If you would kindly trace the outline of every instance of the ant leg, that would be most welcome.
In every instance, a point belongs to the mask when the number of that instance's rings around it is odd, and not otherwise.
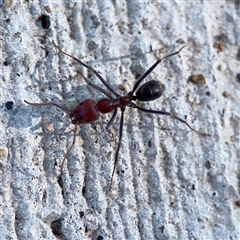
[[[86,83],[95,89],[99,91],[104,94],[111,99],[114,99],[112,97],[108,92],[94,84],[89,81],[82,73],[82,71],[81,73],[78,69],[77,72],[77,73],[81,75],[84,79]]]
[[[66,112],[69,114],[71,113],[71,111],[57,104],[52,102],[44,103],[31,103],[25,100],[24,100],[27,104],[35,106],[53,106],[57,107]],[[77,126],[76,124],[74,130],[74,134],[73,141],[71,146],[67,151],[67,152],[64,157],[63,161],[60,168],[61,174],[63,171],[64,163],[66,159],[73,147],[75,143],[76,138],[76,134]]]
[[[53,40],[52,42],[53,44],[55,48],[56,48],[61,52],[66,55],[70,57],[86,68],[93,72],[106,87],[116,96],[119,97],[121,96],[112,89],[112,88],[103,78],[97,71],[88,65],[84,63],[80,60],[64,51],[57,45],[56,45]]]
[[[61,174],[63,173],[63,169],[65,161],[66,160],[74,145],[76,140],[76,137],[77,125],[75,125],[74,132],[73,141],[69,149],[68,149],[66,154],[65,155],[63,160],[61,164],[60,170]]]
[[[204,133],[200,131],[194,129],[184,120],[172,114],[171,113],[170,117],[179,121],[186,124],[189,128],[200,135],[205,136],[210,136],[210,134]]]
[[[113,142],[114,140],[114,136],[113,132],[109,129],[115,119],[117,112],[117,107],[116,109],[115,107],[114,112],[106,127],[106,131],[111,135],[112,139]]]
[[[115,155],[114,167],[112,173],[110,181],[109,191],[110,191],[112,186],[114,173],[115,173],[117,161],[118,161],[118,157],[121,144],[122,138],[123,127],[124,119],[124,114],[125,108],[121,108],[121,117],[120,122],[119,133],[118,144],[117,149]]]
[[[130,92],[129,96],[132,97],[132,96],[139,85],[151,72],[155,69],[160,62],[165,59],[175,55],[179,54],[182,49],[188,45],[185,45],[183,46],[177,51],[173,53],[163,57],[163,58],[158,59],[144,74],[140,77],[134,86],[132,91]]]
[[[24,101],[24,102],[30,105],[37,106],[54,106],[58,108],[59,108],[65,112],[69,114],[71,113],[71,110],[69,110],[57,104],[52,102],[42,103],[32,103],[25,100]]]
[[[181,122],[185,124],[193,131],[199,134],[199,135],[206,136],[210,136],[210,134],[204,133],[200,131],[196,130],[189,125],[186,121],[176,116],[169,112],[161,111],[152,110],[143,108],[134,104],[133,102],[130,106],[130,107],[139,109],[140,111],[156,114],[162,115],[166,115]]]

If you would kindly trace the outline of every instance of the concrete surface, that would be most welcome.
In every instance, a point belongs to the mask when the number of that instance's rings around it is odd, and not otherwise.
[[[240,64],[239,31],[240,13],[238,1],[95,1],[41,1],[11,1],[1,2],[1,56],[0,173],[0,239],[190,239],[240,239],[239,128]],[[62,48],[95,68],[119,93],[124,94],[131,90],[137,77],[143,73],[159,58],[174,51],[187,44],[179,55],[166,60],[156,68],[148,78],[161,80],[166,85],[166,91],[160,99],[152,102],[138,104],[147,108],[171,111],[186,119],[195,128],[208,133],[212,137],[202,137],[190,130],[183,124],[166,117],[146,114],[133,109],[126,110],[122,146],[112,189],[108,192],[109,182],[113,166],[116,144],[104,129],[111,115],[102,116],[97,123],[79,126],[76,144],[64,167],[64,173],[60,176],[60,165],[73,136],[73,127],[67,115],[54,107],[33,107],[24,103],[24,99],[34,102],[52,101],[66,106],[73,100],[81,101],[87,98],[99,99],[103,96],[89,87],[77,73],[78,68],[93,82],[102,86],[99,80],[69,58],[58,52],[51,43],[52,39]],[[119,116],[112,128],[115,139],[118,138]],[[189,80],[201,74],[206,81],[194,82]],[[120,83],[127,90],[119,90]]]

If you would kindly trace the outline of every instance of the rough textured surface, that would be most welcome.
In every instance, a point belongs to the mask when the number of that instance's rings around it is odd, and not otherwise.
[[[239,204],[239,158],[239,84],[240,64],[239,31],[240,13],[238,1],[203,1],[194,3],[179,1],[162,2],[158,1],[87,1],[71,2],[50,1],[28,2],[8,1],[1,6],[1,56],[0,173],[0,239],[240,239],[240,211]],[[64,167],[64,173],[60,179],[59,167],[67,148],[71,144],[73,127],[67,115],[53,107],[34,107],[24,104],[24,99],[35,102],[53,101],[64,105],[73,100],[82,100],[87,98],[100,99],[100,94],[90,88],[76,72],[79,68],[92,81],[102,86],[98,79],[84,70],[71,59],[58,52],[51,43],[52,39],[65,50],[91,65],[122,95],[130,91],[136,79],[154,63],[158,57],[173,52],[185,44],[189,44],[179,55],[165,61],[155,69],[148,79],[160,79],[167,87],[162,99],[139,105],[151,108],[175,112],[181,117],[187,117],[187,121],[195,128],[211,134],[209,138],[200,136],[189,130],[185,125],[168,118],[145,114],[133,109],[127,109],[125,116],[124,135],[112,191],[107,191],[113,166],[116,144],[105,130],[110,115],[103,116],[94,124],[80,126],[75,147]],[[119,117],[112,129],[117,140]],[[123,84],[126,90],[118,90],[118,84]]]

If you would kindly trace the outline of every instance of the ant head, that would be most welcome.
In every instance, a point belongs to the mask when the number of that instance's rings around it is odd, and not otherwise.
[[[96,108],[95,106],[95,102],[91,99],[86,99],[78,105],[76,107],[73,111],[70,112],[70,118],[73,124],[77,125],[78,124],[82,124],[91,123],[95,121],[99,118],[99,113]]]
[[[78,115],[77,117],[77,112],[76,114],[73,110],[70,114],[70,117],[72,124],[76,125],[80,124],[80,121]]]
[[[163,93],[165,89],[165,85],[160,82],[161,81],[152,80],[145,83],[137,90],[136,95],[131,97],[131,100],[148,101],[152,101],[156,99],[160,98]],[[130,92],[129,94],[131,94]]]

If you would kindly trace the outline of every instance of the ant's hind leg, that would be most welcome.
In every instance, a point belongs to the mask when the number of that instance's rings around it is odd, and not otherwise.
[[[210,136],[210,134],[204,133],[193,128],[184,120],[174,115],[170,115],[170,117],[179,121],[186,124],[190,129],[200,135],[205,136]]]
[[[162,111],[158,111],[154,110],[146,109],[136,105],[137,104],[132,103],[130,106],[130,107],[139,109],[141,111],[154,114],[163,115],[168,116],[179,121],[180,122],[184,123],[189,128],[193,131],[200,135],[205,136],[210,136],[210,134],[204,133],[193,128],[183,119],[176,116],[169,112]]]

